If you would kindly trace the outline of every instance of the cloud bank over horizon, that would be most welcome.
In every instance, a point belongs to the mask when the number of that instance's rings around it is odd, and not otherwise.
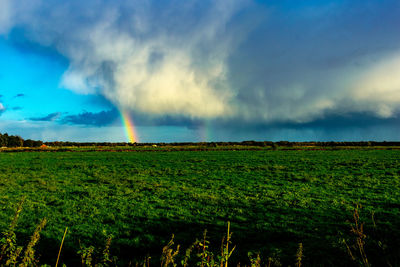
[[[67,62],[59,86],[81,95],[99,95],[111,103],[112,107],[60,117],[62,110],[54,110],[44,117],[33,115],[28,118],[71,124],[104,125],[112,124],[118,116],[116,109],[123,109],[140,115],[138,121],[149,124],[151,119],[154,124],[182,123],[187,126],[200,125],[202,120],[233,127],[237,124],[258,126],[256,125],[299,125],[317,127],[314,122],[324,126],[323,120],[335,118],[347,128],[348,115],[356,122],[359,118],[366,123],[381,120],[387,123],[398,118],[400,111],[400,36],[397,32],[400,21],[400,2],[393,0],[378,1],[311,1],[306,4],[291,1],[217,0],[161,1],[157,0],[139,1],[74,0],[63,2],[52,0],[0,0],[0,35],[17,46],[23,44],[24,49],[42,53],[56,54]],[[0,114],[6,111],[1,103]]]

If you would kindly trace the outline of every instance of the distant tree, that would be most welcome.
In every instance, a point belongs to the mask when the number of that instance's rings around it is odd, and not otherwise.
[[[26,147],[40,147],[43,143],[42,141],[38,141],[29,139],[23,141],[23,146]]]
[[[19,136],[8,136],[8,142],[7,146],[10,147],[22,147],[23,145],[23,139]]]
[[[0,147],[4,147],[8,145],[7,144],[6,136],[1,134],[0,132]]]
[[[26,140],[24,140],[23,145],[25,147],[33,147],[34,143],[34,140],[28,139]]]
[[[271,146],[272,150],[274,150],[274,151],[278,149],[278,145],[276,143],[272,143]]]
[[[2,147],[6,147],[8,142],[8,134],[6,133],[0,136],[0,146]]]

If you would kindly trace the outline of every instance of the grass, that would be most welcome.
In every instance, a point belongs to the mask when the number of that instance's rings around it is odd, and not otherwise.
[[[227,235],[222,238],[221,248],[221,252],[220,256],[215,256],[213,252],[209,250],[209,242],[207,239],[207,231],[204,232],[203,241],[196,240],[186,251],[180,262],[178,256],[180,249],[180,244],[174,248],[174,234],[166,246],[163,247],[160,261],[161,267],[175,266],[181,266],[185,267],[189,266],[228,267],[229,260],[235,247],[229,250],[230,241],[232,234],[230,231],[230,224],[228,221]],[[14,231],[20,214],[22,210],[22,205],[25,199],[23,198],[20,202],[17,208],[13,219],[8,231],[4,232],[0,242],[1,246],[0,261],[0,266],[18,266],[22,267],[33,266],[39,266],[39,259],[35,257],[35,253],[34,246],[38,243],[41,232],[48,221],[44,218],[36,228],[25,250],[24,256],[20,256],[24,246],[18,246]],[[90,267],[94,266],[98,267],[115,265],[117,267],[117,256],[111,260],[110,249],[112,236],[109,236],[106,241],[105,247],[102,253],[102,257],[95,259],[93,256],[95,249],[93,246],[86,248],[82,248],[77,252],[81,257],[81,265]],[[258,253],[256,260],[250,256],[250,267],[257,267],[261,266],[261,260]],[[300,267],[302,258],[302,244],[300,243],[296,258],[297,259],[296,266]],[[62,239],[55,267],[57,267],[62,249],[63,244],[68,228],[66,228]],[[143,267],[150,266],[151,257],[147,256],[143,262]],[[191,259],[193,248],[197,248],[198,252],[195,260]],[[133,262],[129,262],[130,267]],[[135,266],[139,266],[138,261]],[[42,266],[50,266],[46,264]]]
[[[161,267],[176,266],[188,267],[187,266],[227,267],[231,264],[229,261],[236,246],[229,250],[229,245],[231,244],[232,232],[230,232],[230,224],[228,221],[227,230],[227,234],[222,238],[221,247],[221,254],[218,256],[211,251],[207,237],[207,230],[205,230],[202,241],[197,240],[188,248],[183,256],[179,255],[180,251],[180,244],[174,248],[174,234],[166,246],[163,247],[160,262]],[[14,231],[21,211],[24,197],[20,202],[17,208],[13,219],[7,232],[3,232],[3,236],[0,240],[1,247],[0,258],[0,266],[39,266],[39,259],[35,257],[35,252],[34,247],[38,242],[40,237],[40,233],[48,221],[44,218],[36,228],[26,249],[23,257],[19,257],[24,247],[17,245]],[[360,266],[372,266],[369,262],[365,250],[365,241],[367,236],[364,232],[364,223],[360,221],[360,215],[359,211],[361,206],[357,205],[353,214],[354,221],[351,227],[351,231],[356,237],[355,243],[351,249],[344,240],[348,253],[352,260]],[[89,267],[118,266],[117,257],[111,257],[110,250],[112,236],[109,236],[106,241],[104,250],[102,252],[102,257],[97,259],[93,257],[95,248],[92,246],[84,248],[77,252],[81,257],[81,265]],[[275,266],[282,266],[279,260],[269,257],[267,262],[263,263],[259,253],[255,256],[249,251],[249,265],[241,265],[240,262],[235,265],[239,266],[248,267]],[[304,255],[302,242],[299,245],[296,255],[296,261],[294,266],[301,267]],[[135,266],[150,267],[151,257],[147,256],[140,265],[137,261]],[[62,249],[63,243],[68,229],[66,227],[61,243],[55,267],[57,267]],[[359,251],[358,257],[353,253],[352,248]],[[197,254],[193,257],[193,250],[197,247]],[[395,266],[387,261],[387,266]],[[129,262],[129,266],[132,266],[132,262]],[[42,266],[50,266],[46,264]]]
[[[92,246],[92,261],[102,258],[106,240],[113,235],[109,253],[116,256],[121,264],[143,260],[150,255],[152,264],[160,263],[160,253],[163,244],[168,244],[173,232],[175,242],[181,245],[180,258],[183,254],[182,249],[191,247],[194,238],[203,239],[201,233],[207,228],[208,251],[220,251],[221,233],[226,231],[227,221],[231,222],[230,230],[234,233],[231,240],[237,246],[231,256],[231,262],[249,263],[251,259],[256,263],[258,253],[264,263],[278,261],[285,265],[293,264],[296,254],[301,255],[301,265],[345,265],[353,262],[343,241],[354,251],[349,220],[356,202],[363,206],[364,215],[360,215],[365,222],[363,231],[374,229],[365,242],[365,250],[368,260],[379,263],[395,262],[399,251],[395,243],[400,237],[400,171],[400,154],[394,150],[336,150],[332,151],[306,150],[274,151],[269,150],[251,151],[208,151],[144,152],[58,152],[0,153],[0,230],[6,231],[15,210],[15,204],[25,195],[24,211],[20,216],[16,236],[26,248],[36,225],[45,217],[48,221],[36,251],[43,263],[55,264],[65,227],[69,227],[61,255],[61,262],[71,265],[81,264],[83,253],[89,254]],[[252,252],[252,258],[248,259],[248,252]],[[370,215],[374,211],[375,221]]]

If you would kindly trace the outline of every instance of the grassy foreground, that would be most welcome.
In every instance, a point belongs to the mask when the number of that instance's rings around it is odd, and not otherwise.
[[[201,240],[206,228],[211,251],[219,251],[222,238],[226,232],[227,222],[231,221],[232,242],[237,246],[231,257],[231,262],[249,264],[248,252],[258,253],[265,258],[266,263],[269,256],[284,265],[293,264],[300,242],[304,251],[302,259],[304,265],[344,266],[353,263],[345,244],[351,246],[356,237],[349,229],[355,202],[363,205],[362,221],[366,221],[366,253],[376,265],[398,264],[400,232],[400,152],[393,150],[369,150],[308,151],[304,150],[282,151],[261,150],[257,151],[187,151],[165,152],[54,152],[0,153],[0,231],[6,231],[15,211],[16,204],[25,195],[26,200],[16,228],[17,239],[27,245],[34,230],[44,217],[48,222],[41,234],[41,239],[36,248],[42,263],[55,264],[65,227],[69,227],[63,250],[61,261],[72,266],[80,264],[81,259],[77,252],[93,247],[101,252],[108,237],[113,236],[109,255],[117,256],[119,265],[143,261],[147,256],[151,256],[153,265],[159,265],[162,249],[175,234],[175,242],[185,249],[190,247],[196,238]]]

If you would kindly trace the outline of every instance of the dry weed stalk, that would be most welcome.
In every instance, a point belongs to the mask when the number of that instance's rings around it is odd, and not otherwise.
[[[14,231],[18,221],[19,216],[22,210],[22,208],[26,198],[24,195],[18,204],[18,205],[12,221],[9,228],[6,232],[3,232],[4,238],[3,244],[1,248],[0,255],[0,263],[3,258],[7,257],[7,262],[11,260],[11,264],[15,262],[17,257],[18,257],[22,250],[22,248],[20,248],[16,247],[16,236]],[[14,260],[15,257],[15,261]]]
[[[151,257],[149,256],[148,255],[145,259],[143,266],[144,267],[150,267],[150,261]]]
[[[38,260],[35,260],[35,250],[32,248],[36,245],[40,238],[40,233],[45,226],[47,222],[47,218],[44,218],[36,228],[26,249],[24,255],[24,259],[23,257],[22,262],[19,266],[23,267],[28,266],[36,265],[38,262]]]
[[[80,244],[80,249],[78,252],[79,255],[80,253],[82,266],[92,266],[94,248],[95,247],[91,246],[87,248],[83,247]]]
[[[365,248],[365,240],[367,236],[365,235],[364,230],[364,223],[360,221],[360,215],[359,211],[362,207],[361,205],[357,204],[353,212],[353,220],[354,220],[351,226],[351,232],[355,235],[356,241],[355,239],[355,243],[352,247],[358,252],[361,259],[360,265],[368,267],[371,266],[366,255]],[[343,240],[343,241],[346,246],[348,252],[353,261],[356,261],[357,259],[353,252],[352,248],[347,244],[345,240]],[[374,221],[373,217],[372,218]]]
[[[201,250],[197,255],[200,259],[200,263],[197,264],[201,266],[201,267],[208,266],[206,267],[213,266],[214,264],[214,258],[212,252],[211,252],[208,250],[210,242],[207,239],[207,230],[205,230],[203,234],[203,240],[201,241],[196,240],[195,245]]]
[[[229,245],[231,242],[231,238],[232,234],[230,231],[230,223],[228,220],[228,226],[227,231],[226,242],[224,248],[221,252],[221,261],[220,266],[223,267],[223,263],[225,267],[228,267],[228,261],[234,250],[235,250],[236,246],[234,246],[230,251],[229,249]]]
[[[261,267],[261,260],[260,253],[257,253],[255,257],[253,257],[253,253],[249,252],[248,255],[248,256],[250,260],[250,266],[253,267]]]
[[[302,265],[303,251],[303,247],[302,243],[299,243],[299,247],[297,252],[296,255],[296,259],[297,261],[295,265],[297,267],[301,267]]]
[[[106,265],[112,261],[110,257],[110,249],[111,243],[113,236],[111,235],[110,234],[107,238],[105,247],[103,251],[103,258],[102,260],[104,265]]]
[[[175,252],[174,249],[172,247],[174,243],[174,235],[172,235],[172,237],[168,244],[164,247],[162,251],[161,264],[162,267],[168,267],[171,263],[174,267],[178,265],[175,263],[175,259],[179,252],[180,245],[177,246]]]
[[[57,259],[55,267],[59,266],[58,265],[59,260],[61,253],[62,248],[64,241],[68,228],[67,226],[66,229],[65,229],[63,237],[61,243],[59,250]]]
[[[196,244],[196,242],[192,244],[186,251],[184,259],[181,263],[183,267],[188,267],[188,262],[190,258],[192,250],[193,250]]]
[[[42,220],[36,228],[25,250],[24,255],[22,259],[19,258],[23,250],[23,246],[17,246],[16,235],[14,231],[18,221],[23,205],[25,201],[25,197],[23,197],[18,204],[17,208],[12,221],[9,228],[6,232],[3,232],[4,237],[0,241],[2,245],[0,253],[0,266],[19,266],[23,267],[30,266],[34,266],[38,264],[38,260],[35,257],[35,252],[34,247],[38,242],[40,238],[40,233],[45,226],[47,222],[46,218],[42,219]]]

